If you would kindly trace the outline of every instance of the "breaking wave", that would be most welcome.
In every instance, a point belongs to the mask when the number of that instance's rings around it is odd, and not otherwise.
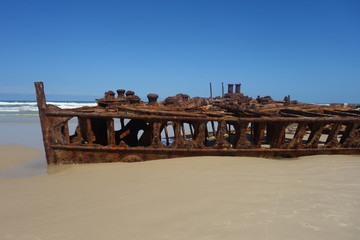
[[[38,114],[38,110],[37,103],[33,101],[0,101],[0,117],[20,117],[37,116]],[[54,105],[63,109],[67,109],[76,108],[84,106],[96,106],[96,102],[48,102],[46,103]]]

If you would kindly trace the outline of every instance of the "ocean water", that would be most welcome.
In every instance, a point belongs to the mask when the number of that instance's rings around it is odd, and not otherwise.
[[[0,122],[4,122],[4,121],[8,122],[25,121],[38,121],[38,109],[36,101],[0,101]],[[61,108],[66,109],[76,108],[84,106],[96,106],[96,102],[74,102],[76,101],[68,102],[64,101],[62,102],[47,102],[47,104],[51,104]]]

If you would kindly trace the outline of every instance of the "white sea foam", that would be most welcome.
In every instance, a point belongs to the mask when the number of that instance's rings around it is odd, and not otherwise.
[[[7,105],[5,106],[10,105],[35,105],[36,107],[37,103],[35,102],[29,102],[13,101],[0,101],[0,106],[3,105]]]
[[[94,106],[98,105],[94,102],[63,102],[48,102],[46,103],[54,105],[63,109],[67,109],[83,107],[84,106]]]
[[[8,117],[10,116],[15,117],[15,116],[19,117],[23,116],[36,115],[38,111],[37,103],[33,101],[0,101],[0,117]],[[80,108],[78,107],[89,106],[96,106],[96,102],[47,102],[47,104],[51,104],[63,109]]]

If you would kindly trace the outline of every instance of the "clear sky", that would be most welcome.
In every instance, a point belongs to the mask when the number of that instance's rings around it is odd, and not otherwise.
[[[194,96],[209,97],[209,82],[213,82],[213,95],[221,95],[221,83],[242,83],[242,93],[252,97],[270,95],[276,99],[282,99],[286,95],[291,95],[292,99],[308,102],[346,102],[360,103],[360,0],[262,0],[130,0],[124,1],[97,0],[43,0],[0,0],[0,99],[8,97],[9,92],[18,98],[34,94],[33,81],[44,81],[47,95],[77,95],[84,98],[102,97],[104,91],[122,88],[135,91],[141,98],[150,93],[158,93],[162,98],[182,92]]]

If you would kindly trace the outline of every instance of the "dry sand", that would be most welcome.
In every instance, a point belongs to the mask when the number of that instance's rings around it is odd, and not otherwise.
[[[252,158],[204,157],[162,160],[137,163],[122,163],[75,165],[68,167],[51,169],[54,173],[44,176],[14,179],[0,179],[1,202],[0,207],[0,239],[167,239],[331,239],[360,239],[360,156],[314,156],[290,160],[277,160]],[[7,148],[1,148],[1,156],[7,152]]]

